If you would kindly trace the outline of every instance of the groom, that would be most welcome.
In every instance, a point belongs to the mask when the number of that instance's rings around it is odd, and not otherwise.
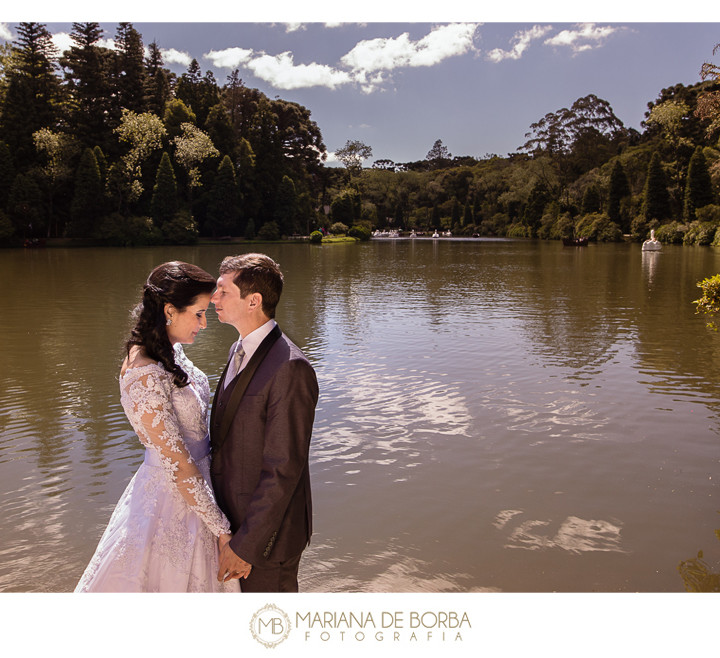
[[[210,425],[212,450],[211,477],[218,504],[230,521],[233,535],[230,541],[221,546],[218,579],[239,578],[242,592],[298,592],[297,576],[301,553],[309,542],[312,529],[312,514],[308,456],[318,390],[315,372],[301,350],[282,333],[273,318],[283,288],[283,276],[276,262],[262,254],[245,254],[225,258],[220,267],[216,290],[212,298],[220,321],[232,325],[239,332],[239,339],[231,348],[229,361],[218,384],[213,403]]]

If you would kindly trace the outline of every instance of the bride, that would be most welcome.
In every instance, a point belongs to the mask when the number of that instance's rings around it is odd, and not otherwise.
[[[210,397],[207,377],[185,356],[181,344],[192,344],[199,331],[207,326],[205,314],[216,282],[212,276],[197,266],[181,262],[169,262],[156,267],[147,278],[141,303],[135,308],[135,325],[127,342],[127,354],[120,372],[121,404],[132,426],[146,450],[144,460],[122,495],[94,554],[76,588],[75,592],[197,592],[240,591],[238,580],[218,581],[218,551],[230,538],[230,524],[217,505],[210,485],[207,417]]]

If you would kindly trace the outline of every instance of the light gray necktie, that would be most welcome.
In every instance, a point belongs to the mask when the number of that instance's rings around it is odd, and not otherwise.
[[[236,377],[241,367],[245,352],[240,341],[230,362],[224,383],[225,387]]]

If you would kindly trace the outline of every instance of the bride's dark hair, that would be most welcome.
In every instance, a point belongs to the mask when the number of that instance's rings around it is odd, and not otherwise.
[[[212,293],[216,285],[215,278],[197,266],[179,261],[165,262],[153,269],[144,285],[142,301],[136,306],[133,312],[134,326],[126,343],[126,349],[129,355],[130,348],[135,345],[142,346],[149,358],[159,362],[173,375],[173,381],[177,386],[182,387],[188,385],[188,374],[175,362],[173,347],[167,335],[166,318],[164,311],[165,304],[171,304],[180,311],[190,306],[199,295]]]

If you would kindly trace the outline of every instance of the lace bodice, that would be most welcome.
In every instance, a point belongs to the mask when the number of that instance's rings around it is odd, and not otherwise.
[[[127,416],[141,442],[164,469],[189,507],[202,519],[215,536],[230,533],[230,523],[217,505],[211,488],[198,467],[198,462],[208,454],[208,405],[210,397],[207,377],[188,360],[179,344],[175,349],[175,360],[188,375],[190,384],[182,388],[173,384],[172,375],[160,364],[151,364],[127,369],[120,378],[121,402]]]

